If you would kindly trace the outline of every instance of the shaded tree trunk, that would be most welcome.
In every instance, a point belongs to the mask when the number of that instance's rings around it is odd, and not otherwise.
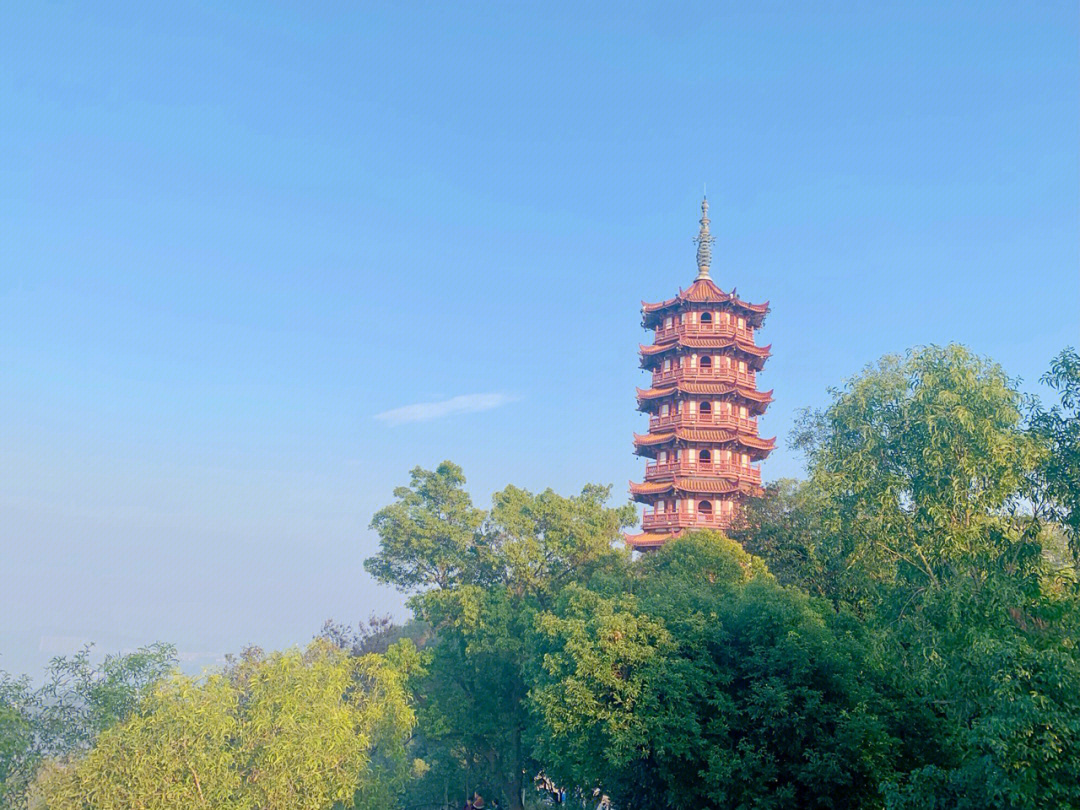
[[[522,754],[522,730],[520,724],[515,724],[512,736],[512,753],[509,764],[511,770],[508,778],[504,783],[504,790],[507,796],[509,804],[509,810],[523,810],[523,800],[524,780]]]

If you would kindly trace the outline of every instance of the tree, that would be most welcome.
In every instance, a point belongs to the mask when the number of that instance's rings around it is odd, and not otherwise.
[[[528,676],[534,655],[535,615],[552,602],[561,588],[606,565],[617,565],[626,556],[612,547],[621,530],[635,519],[632,508],[608,509],[609,487],[587,486],[578,497],[563,497],[549,490],[535,494],[511,486],[495,495],[490,514],[475,508],[464,488],[464,478],[458,466],[446,461],[434,471],[413,469],[411,486],[395,490],[396,502],[376,513],[371,525],[380,535],[380,551],[364,565],[378,579],[414,593],[409,603],[417,619],[430,625],[434,634],[425,651],[429,656],[426,675],[416,691],[424,696],[418,707],[419,735],[430,766],[430,778],[481,784],[502,794],[513,808],[521,808],[525,776],[532,762],[530,747],[534,736],[527,704]]]
[[[149,810],[183,807],[319,810],[332,806],[376,808],[393,798],[405,768],[404,745],[414,721],[404,677],[417,662],[415,650],[408,641],[381,656],[352,657],[324,642],[315,642],[303,653],[296,651],[266,655],[250,649],[223,672],[198,679],[175,674],[155,688],[130,718],[104,732],[90,753],[68,766],[51,771],[40,787],[49,810],[84,808],[88,800],[99,810],[139,807]],[[398,761],[390,774],[372,760],[372,752],[379,746]]]
[[[1051,519],[1060,521],[1066,528],[1074,560],[1080,562],[1080,357],[1074,349],[1068,348],[1057,356],[1042,381],[1059,394],[1059,404],[1046,411],[1036,402],[1031,417],[1033,431],[1048,447],[1041,469],[1041,490],[1045,495]]]
[[[837,559],[822,552],[827,546],[822,541],[821,521],[812,501],[815,491],[804,481],[787,478],[767,484],[761,497],[750,499],[745,506],[744,519],[730,531],[731,537],[741,544],[745,550],[768,561],[768,569],[781,583],[798,587],[816,596],[827,597],[832,593],[831,584],[838,580]]]
[[[380,536],[380,553],[365,561],[365,569],[380,581],[394,584],[403,591],[410,592],[432,588],[447,589],[474,581],[482,572],[478,536],[486,513],[474,507],[464,487],[465,479],[461,468],[446,460],[433,472],[418,467],[411,470],[411,486],[394,489],[395,502],[376,513],[370,525]]]
[[[326,621],[317,638],[327,641],[334,646],[356,656],[360,656],[370,653],[383,654],[393,645],[399,641],[407,638],[420,648],[424,645],[431,630],[422,623],[414,621],[401,625],[395,624],[390,615],[379,616],[372,614],[367,621],[362,621],[354,628],[331,619]]]
[[[155,683],[175,666],[175,648],[166,644],[154,644],[125,655],[108,655],[98,664],[93,663],[89,645],[72,656],[55,657],[50,663],[43,686],[33,690],[27,677],[18,679],[0,671],[0,808],[25,806],[28,789],[42,763],[50,759],[64,759],[78,755],[90,748],[101,733],[132,714]]]
[[[830,406],[805,418],[796,441],[807,452],[810,478],[788,509],[759,509],[754,515],[768,525],[757,548],[789,579],[828,595],[838,611],[856,610],[872,643],[874,667],[885,678],[892,709],[884,716],[898,742],[895,778],[885,786],[887,804],[899,808],[1077,806],[1080,801],[1075,775],[1080,770],[1080,674],[1076,644],[1078,606],[1072,590],[1060,588],[1061,567],[1050,564],[1044,544],[1049,535],[1026,506],[1041,499],[1034,485],[1040,471],[1049,491],[1068,515],[1068,466],[1048,456],[1047,443],[1056,454],[1070,447],[1069,419],[1060,411],[1024,430],[1019,391],[998,366],[957,346],[916,349],[903,358],[889,357],[834,393]],[[1066,355],[1055,368],[1064,391],[1075,367]]]
[[[833,577],[819,586],[834,598],[865,606],[884,595],[876,589],[904,589],[909,596],[937,586],[947,572],[981,566],[991,559],[1005,564],[1025,546],[1016,540],[1033,526],[1019,513],[1031,474],[1040,459],[1041,447],[1022,427],[1020,394],[999,366],[955,345],[914,349],[904,358],[889,356],[833,394],[833,402],[823,411],[806,414],[794,441],[807,455],[811,485],[806,500],[821,525],[812,555]]]
[[[107,655],[97,667],[92,663],[89,645],[71,657],[55,657],[50,664],[47,679],[37,698],[40,713],[35,722],[44,754],[50,756],[65,756],[89,748],[103,731],[130,716],[157,682],[168,674],[176,664],[176,650],[171,644],[155,643],[131,653],[122,655]]]
[[[583,788],[598,784],[621,806],[633,810],[646,807],[697,808],[703,806],[750,808],[875,806],[880,801],[877,784],[887,773],[888,736],[870,708],[875,698],[865,674],[861,647],[847,623],[817,609],[803,593],[779,585],[761,563],[725,537],[705,531],[671,541],[634,568],[624,592],[568,588],[555,608],[539,618],[545,641],[542,671],[531,697],[536,711],[544,720],[548,737],[543,759],[557,776]]]
[[[0,808],[19,807],[40,758],[35,748],[33,717],[36,706],[36,697],[27,677],[15,678],[4,672],[0,672]]]

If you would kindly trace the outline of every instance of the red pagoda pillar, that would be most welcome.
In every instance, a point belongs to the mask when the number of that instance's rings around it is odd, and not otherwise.
[[[758,391],[756,377],[771,351],[755,344],[755,331],[762,326],[769,304],[751,304],[721,290],[709,277],[713,237],[709,234],[708,201],[703,199],[697,250],[698,276],[690,287],[667,301],[642,304],[643,328],[654,330],[653,344],[640,346],[641,366],[653,375],[650,388],[637,390],[638,409],[649,415],[648,433],[634,436],[635,453],[647,458],[644,483],[630,483],[632,499],[645,505],[641,534],[627,536],[627,544],[638,551],[654,548],[688,530],[702,528],[725,530],[735,521],[746,498],[762,495],[760,469],[754,464],[769,455],[776,440],[759,438],[757,420],[772,400],[771,393]]]

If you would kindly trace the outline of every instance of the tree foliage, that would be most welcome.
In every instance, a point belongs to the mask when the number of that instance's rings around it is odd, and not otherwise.
[[[419,695],[420,737],[429,768],[432,793],[445,793],[452,778],[455,790],[466,781],[503,797],[513,807],[520,807],[526,773],[534,764],[530,748],[536,733],[526,701],[535,648],[531,643],[537,613],[551,603],[561,589],[620,558],[612,543],[634,518],[632,510],[606,508],[609,488],[588,485],[579,496],[563,497],[549,490],[536,494],[512,486],[494,495],[491,513],[476,509],[464,489],[464,477],[457,466],[445,461],[435,471],[413,470],[411,486],[395,490],[396,501],[376,514],[371,525],[380,535],[380,551],[365,564],[376,578],[415,593],[410,602],[416,617],[432,628],[427,674],[416,686]]]
[[[599,784],[622,807],[848,807],[876,794],[889,739],[868,705],[874,693],[863,682],[861,646],[831,614],[818,610],[802,592],[779,585],[762,564],[729,539],[702,532],[672,541],[629,572],[628,594],[603,595],[576,588],[539,621],[546,641],[542,675],[531,697],[550,731],[544,759],[560,777],[578,785]]]
[[[40,760],[36,745],[34,724],[35,696],[27,677],[16,678],[5,672],[0,672],[0,808],[18,807],[22,804],[27,787]]]
[[[1049,409],[1044,409],[1037,403],[1033,409],[1032,424],[1034,434],[1044,442],[1047,449],[1039,473],[1044,505],[1048,507],[1049,517],[1060,521],[1066,528],[1074,560],[1080,561],[1080,357],[1074,349],[1069,348],[1060,353],[1053,361],[1042,381],[1058,394],[1060,402]]]
[[[795,444],[806,452],[810,470],[810,507],[820,528],[813,550],[830,580],[819,584],[835,597],[849,601],[873,600],[881,596],[875,586],[906,587],[913,592],[936,584],[950,571],[973,566],[1015,551],[1015,525],[1006,520],[1024,498],[1030,474],[1038,462],[1041,448],[1022,427],[1021,396],[1000,367],[956,346],[915,349],[905,357],[888,357],[837,392],[829,408],[804,416]]]
[[[408,642],[385,655],[350,656],[325,643],[314,643],[303,653],[296,651],[266,655],[251,649],[222,672],[199,679],[176,674],[158,684],[129,719],[104,732],[88,755],[70,765],[53,769],[41,786],[45,806],[57,810],[91,807],[102,810],[202,807],[229,810],[288,808],[315,810],[337,806],[378,807],[393,799],[406,767],[404,745],[414,721],[404,677],[417,662],[415,651]],[[375,750],[398,764],[389,775],[372,758]]]
[[[830,406],[805,418],[797,442],[808,454],[810,479],[796,492],[776,490],[752,513],[747,539],[787,581],[828,596],[837,610],[856,610],[865,629],[890,702],[885,716],[896,737],[894,776],[883,785],[889,807],[999,807],[1076,806],[1080,800],[1075,774],[1080,772],[1080,672],[1077,655],[1077,604],[1070,590],[1059,587],[1065,572],[1049,563],[1045,541],[1050,535],[1027,506],[1041,497],[1034,485],[1041,471],[1047,493],[1067,505],[1067,467],[1049,459],[1059,451],[1046,438],[1056,436],[1064,447],[1076,422],[1058,409],[1028,430],[1022,420],[1020,394],[999,367],[958,347],[917,349],[904,358],[887,358],[834,394]],[[1066,380],[1069,362],[1056,367]]]
[[[33,689],[29,678],[16,678],[0,671],[0,807],[24,807],[29,787],[42,763],[49,759],[62,759],[78,755],[91,747],[102,732],[131,715],[155,683],[175,666],[175,648],[166,644],[154,644],[124,655],[108,655],[98,664],[93,663],[90,646],[71,656],[58,656],[50,662],[43,685]]]

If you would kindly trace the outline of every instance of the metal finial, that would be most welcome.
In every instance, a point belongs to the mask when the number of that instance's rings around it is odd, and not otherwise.
[[[701,228],[698,235],[694,240],[698,246],[697,254],[698,272],[697,279],[708,279],[711,262],[711,248],[716,239],[709,232],[710,220],[708,216],[708,205],[707,198],[703,198],[702,205],[702,217],[700,221]]]

